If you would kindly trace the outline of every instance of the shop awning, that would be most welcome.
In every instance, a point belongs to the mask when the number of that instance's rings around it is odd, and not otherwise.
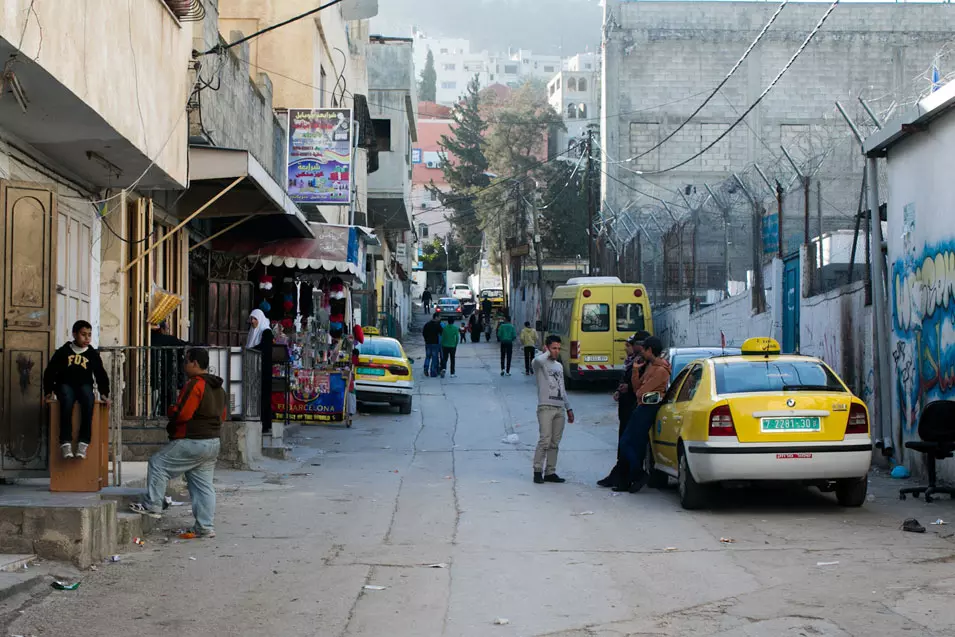
[[[360,281],[365,281],[365,262],[368,245],[378,245],[379,241],[372,229],[359,226],[309,223],[310,230],[314,237],[309,239],[290,239],[268,242],[241,241],[217,242],[216,249],[228,252],[247,255],[250,261],[261,263],[266,266],[283,267],[298,270],[311,270],[355,276]]]
[[[245,235],[273,239],[295,237],[310,238],[312,235],[308,220],[298,207],[288,196],[286,191],[247,150],[192,145],[189,150],[189,169],[190,185],[183,198],[180,208],[188,210],[193,203],[205,202],[237,178],[244,177],[238,184],[203,212],[203,218],[213,218],[215,231],[242,226],[242,232],[232,232],[229,237]]]

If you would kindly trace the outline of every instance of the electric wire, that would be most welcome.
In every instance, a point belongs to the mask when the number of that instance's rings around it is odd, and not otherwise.
[[[816,25],[790,59],[755,101],[720,135],[714,140],[692,156],[676,164],[663,169],[651,171],[642,171],[646,174],[652,175],[666,173],[681,168],[707,152],[714,147],[728,135],[736,126],[740,124],[751,111],[755,109],[758,105],[779,81],[810,43],[839,3],[841,0],[834,0],[819,20]]]
[[[727,83],[768,31],[790,0],[783,0],[757,36],[718,85],[712,90],[698,107],[678,126],[652,147],[641,153],[626,160],[628,162],[641,158],[659,148],[680,131],[692,120],[698,115],[711,100]]]
[[[343,0],[330,0],[330,1],[316,8],[260,30],[226,45],[218,44],[206,51],[196,54],[199,56],[222,52],[274,30],[307,17],[339,3],[343,2]]]

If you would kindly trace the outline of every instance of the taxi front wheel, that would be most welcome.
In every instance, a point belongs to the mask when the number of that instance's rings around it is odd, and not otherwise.
[[[697,483],[690,471],[687,460],[686,455],[681,446],[679,460],[679,491],[680,501],[683,508],[689,510],[701,509],[705,506],[710,490],[708,486]]]
[[[836,483],[836,495],[839,504],[844,507],[860,507],[865,503],[867,495],[867,477],[863,477],[858,479],[841,480]]]

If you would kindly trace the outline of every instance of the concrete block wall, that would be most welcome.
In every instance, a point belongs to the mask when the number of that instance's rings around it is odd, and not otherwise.
[[[822,181],[823,231],[850,228],[858,200],[862,168],[858,145],[835,111],[834,101],[840,99],[859,123],[868,121],[855,97],[871,97],[873,107],[881,110],[900,98],[912,99],[913,79],[930,67],[937,52],[955,37],[950,7],[943,4],[840,4],[822,30],[766,98],[731,134],[710,151],[673,172],[642,178],[613,163],[636,155],[675,129],[699,106],[706,92],[720,82],[775,10],[777,4],[744,2],[626,2],[607,0],[607,11],[613,22],[606,48],[603,113],[607,161],[603,168],[615,177],[640,190],[676,202],[675,211],[683,209],[683,199],[675,192],[685,192],[694,203],[705,197],[704,182],[714,186],[757,161],[765,171],[781,175],[786,186],[792,173],[778,148],[784,143],[798,163],[833,147],[817,175]],[[657,151],[622,166],[643,171],[665,169],[689,158],[731,125],[780,71],[827,8],[815,3],[791,3],[782,11],[775,24],[726,85],[692,121]],[[723,197],[734,202],[730,225],[731,269],[735,277],[749,268],[752,210],[740,193]],[[700,241],[698,263],[720,265],[725,245],[719,212],[710,204],[701,222],[718,230]],[[607,202],[613,210],[650,205],[655,202],[607,178],[602,185]],[[802,239],[803,203],[800,193],[794,192],[784,217],[785,231]],[[775,202],[760,180],[752,183],[767,207],[775,210]],[[814,185],[810,199],[812,235],[817,233],[817,196]]]

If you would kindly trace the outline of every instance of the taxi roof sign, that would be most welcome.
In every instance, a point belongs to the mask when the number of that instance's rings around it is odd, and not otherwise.
[[[380,332],[378,328],[373,326],[363,326],[362,329],[365,335],[380,335]]]
[[[756,337],[745,340],[741,347],[741,355],[763,355],[767,356],[780,354],[781,350],[779,343],[776,340],[769,337]]]

